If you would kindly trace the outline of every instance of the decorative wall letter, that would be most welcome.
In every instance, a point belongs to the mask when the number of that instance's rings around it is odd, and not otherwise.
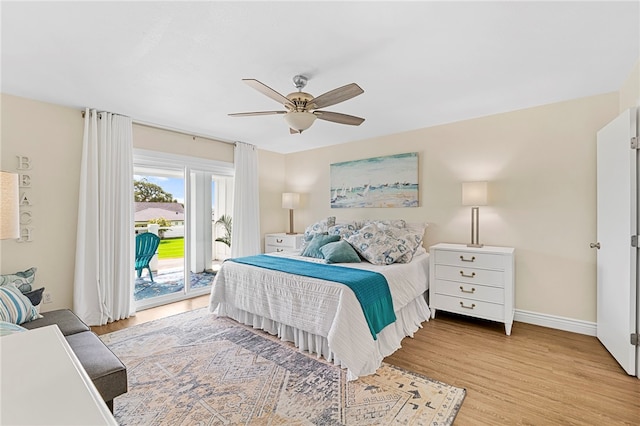
[[[30,226],[33,222],[33,215],[30,209],[33,205],[30,192],[32,182],[30,174],[23,171],[33,170],[30,158],[26,156],[17,156],[18,163],[17,168],[19,176],[20,196],[19,202],[20,212],[20,237],[16,242],[29,242],[33,241],[32,234],[34,227]]]

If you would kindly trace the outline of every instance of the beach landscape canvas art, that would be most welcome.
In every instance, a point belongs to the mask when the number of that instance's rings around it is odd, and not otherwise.
[[[331,208],[356,208],[379,207],[387,208],[410,207],[418,207],[418,153],[414,152],[330,164],[330,202]]]

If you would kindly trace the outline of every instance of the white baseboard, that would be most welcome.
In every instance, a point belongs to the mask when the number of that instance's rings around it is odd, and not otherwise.
[[[596,336],[596,323],[587,321],[579,320],[556,316],[528,311],[520,310],[515,310],[514,320],[525,323],[547,327],[582,334],[593,336]]]

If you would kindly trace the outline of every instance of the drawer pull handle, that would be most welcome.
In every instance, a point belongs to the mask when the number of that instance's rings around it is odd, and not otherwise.
[[[276,239],[276,242],[279,243],[283,243],[283,239]]]
[[[461,270],[462,271],[459,271],[461,276],[470,278],[474,278],[476,274],[474,273],[476,272],[472,272],[470,275],[466,274]]]
[[[473,294],[475,292],[475,288],[472,287],[471,290],[465,290],[463,286],[461,286],[459,287],[462,293],[468,293]]]
[[[285,249],[276,248],[276,252],[283,252],[284,250]]]
[[[470,309],[474,309],[476,305],[475,306],[475,302],[474,304],[473,302],[471,306],[466,306],[461,300],[460,305],[463,308]]]
[[[460,260],[464,262],[474,262],[475,260],[475,256],[473,256],[469,259],[464,258],[464,256],[462,255],[460,255]]]

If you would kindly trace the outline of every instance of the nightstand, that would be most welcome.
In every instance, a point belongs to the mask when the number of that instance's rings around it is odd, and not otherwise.
[[[514,315],[515,304],[514,287],[514,248],[485,246],[480,248],[468,247],[462,244],[450,244],[442,243],[430,247],[430,265],[429,304],[431,311],[431,317],[435,319],[436,309],[504,323],[506,334],[510,336]]]
[[[274,233],[274,234],[265,234],[265,253],[289,251],[301,250],[304,234],[298,234]]]

